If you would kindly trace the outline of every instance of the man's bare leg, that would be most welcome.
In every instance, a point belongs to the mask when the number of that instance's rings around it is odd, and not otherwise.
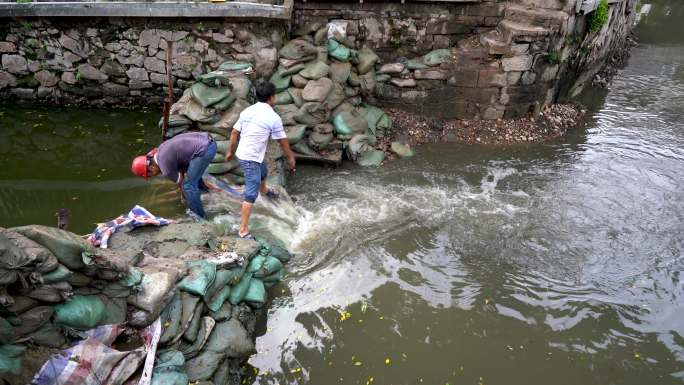
[[[265,196],[267,194],[268,190],[268,188],[265,180],[261,182],[260,187],[260,192],[262,196]]]
[[[243,202],[241,209],[241,224],[239,232],[239,236],[242,237],[249,233],[248,225],[252,207],[254,203],[247,202]]]

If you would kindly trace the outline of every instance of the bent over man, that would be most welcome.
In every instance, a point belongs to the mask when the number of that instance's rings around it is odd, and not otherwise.
[[[236,155],[245,175],[245,188],[241,212],[241,220],[239,232],[239,236],[243,238],[252,238],[248,229],[249,219],[252,207],[259,193],[270,198],[277,198],[277,193],[266,186],[267,168],[264,159],[269,137],[278,141],[286,157],[290,169],[294,171],[295,167],[295,160],[283,127],[282,120],[272,107],[275,103],[276,88],[271,82],[261,82],[256,87],[257,103],[245,109],[241,114],[230,135],[229,147],[226,156],[226,162]],[[233,152],[239,140],[237,151]]]
[[[201,193],[209,190],[202,180],[202,176],[216,154],[217,146],[215,142],[208,133],[200,132],[191,132],[178,135],[164,142],[157,148],[152,149],[147,155],[139,156],[133,160],[131,168],[133,173],[146,179],[161,173],[177,184],[183,193],[189,210],[200,217],[205,219],[205,212],[200,197]]]

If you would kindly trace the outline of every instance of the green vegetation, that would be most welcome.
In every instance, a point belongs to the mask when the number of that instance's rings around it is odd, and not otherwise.
[[[21,4],[24,3],[32,3],[32,0],[16,0],[16,2]]]
[[[560,64],[561,62],[561,58],[559,53],[557,52],[551,52],[546,54],[545,53],[544,57],[549,64]]]
[[[594,33],[600,30],[605,24],[608,20],[608,11],[609,9],[608,0],[601,0],[596,10],[592,14],[590,20],[590,32]]]

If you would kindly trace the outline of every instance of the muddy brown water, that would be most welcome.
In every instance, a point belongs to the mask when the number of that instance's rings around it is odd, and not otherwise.
[[[684,44],[680,19],[684,8],[672,1],[654,5],[636,30],[642,41],[609,90],[592,90],[583,98],[595,111],[587,127],[550,143],[506,146],[466,146],[446,143],[422,147],[413,160],[396,162],[379,169],[359,169],[350,165],[331,171],[302,166],[287,187],[296,201],[295,216],[284,220],[277,210],[256,215],[255,227],[269,228],[298,252],[284,283],[274,287],[267,320],[257,338],[258,354],[249,359],[249,381],[261,384],[678,384],[684,380],[684,290],[679,276],[684,266]],[[0,226],[30,223],[54,224],[56,208],[67,207],[73,211],[72,226],[77,232],[88,232],[94,223],[117,215],[139,202],[161,215],[173,216],[183,212],[167,182],[144,183],[129,176],[128,160],[157,141],[156,112],[31,109],[1,106],[0,149],[5,165],[0,171]]]

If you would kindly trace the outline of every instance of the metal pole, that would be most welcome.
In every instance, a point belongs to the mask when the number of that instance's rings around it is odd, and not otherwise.
[[[168,129],[169,117],[171,105],[173,104],[173,86],[172,63],[172,59],[173,41],[167,41],[166,71],[167,73],[167,88],[168,94],[166,99],[164,103],[163,112],[162,139],[164,142]]]

